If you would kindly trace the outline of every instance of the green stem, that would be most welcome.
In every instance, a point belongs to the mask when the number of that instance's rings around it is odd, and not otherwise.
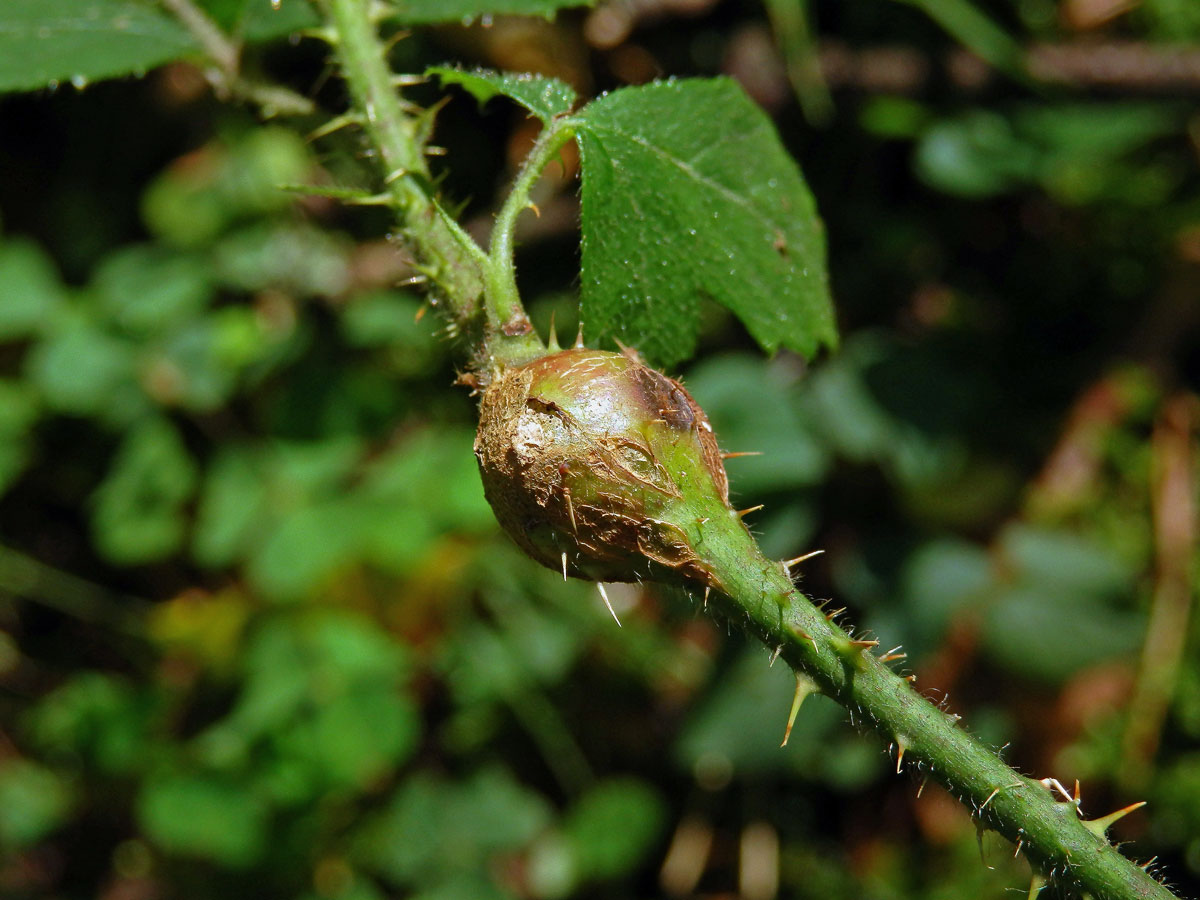
[[[492,330],[507,333],[531,329],[521,302],[516,280],[514,237],[516,220],[524,210],[532,207],[530,196],[533,187],[548,164],[576,134],[571,119],[561,119],[544,128],[524,162],[496,219],[491,237],[489,257],[490,263],[486,293],[488,318]],[[533,356],[543,355],[544,349],[539,340]]]
[[[452,320],[462,327],[467,327],[480,309],[488,263],[484,252],[449,216],[444,214],[429,191],[430,174],[425,155],[420,119],[405,110],[386,60],[386,51],[370,13],[368,0],[319,0],[332,29],[330,34],[355,108],[360,112],[364,129],[384,168],[386,188],[403,224],[405,235],[416,249],[420,268],[440,289]]]
[[[913,766],[948,788],[985,825],[1003,834],[1029,856],[1032,862],[1058,882],[1103,899],[1172,898],[1171,893],[1107,842],[1102,823],[1081,820],[1077,804],[1007,766],[993,751],[956,725],[957,719],[930,703],[875,655],[869,646],[857,645],[794,587],[783,565],[766,559],[735,514],[715,503],[698,518],[694,540],[724,590],[724,612],[734,621],[739,621],[781,655],[793,669],[813,679],[822,691],[852,712],[856,720],[872,726],[903,754],[896,767]]]

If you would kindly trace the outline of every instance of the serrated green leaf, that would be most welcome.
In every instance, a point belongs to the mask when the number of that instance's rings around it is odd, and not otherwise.
[[[6,0],[0,7],[0,91],[37,89],[67,81],[79,87],[91,80],[143,72],[159,64],[192,53],[197,47],[188,32],[156,4],[131,0]]]
[[[457,23],[468,23],[481,18],[496,15],[520,15],[552,18],[559,9],[591,5],[595,0],[390,0],[389,5],[396,20],[404,24]]]
[[[578,114],[582,165],[583,317],[589,341],[618,336],[660,365],[671,365],[689,356],[695,347],[701,298],[709,297],[736,314],[768,353],[784,346],[808,356],[837,339],[826,274],[824,236],[812,196],[765,114],[730,80],[718,79],[668,82],[620,90],[595,100]]]
[[[439,66],[427,68],[425,75],[435,75],[444,84],[457,84],[471,94],[481,106],[497,95],[505,96],[522,106],[547,124],[554,118],[570,111],[576,101],[576,93],[571,87],[558,79],[530,74],[519,74],[480,69],[468,71],[452,67]]]

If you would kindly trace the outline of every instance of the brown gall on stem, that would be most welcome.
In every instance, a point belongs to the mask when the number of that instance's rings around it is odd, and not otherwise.
[[[501,525],[529,556],[558,570],[566,553],[568,575],[597,581],[626,582],[645,579],[690,582],[722,590],[722,585],[699,550],[706,529],[723,526],[712,519],[736,519],[728,502],[728,483],[717,442],[705,414],[679,383],[644,365],[628,347],[621,354],[573,347],[497,373],[483,394],[475,448],[486,495]]]

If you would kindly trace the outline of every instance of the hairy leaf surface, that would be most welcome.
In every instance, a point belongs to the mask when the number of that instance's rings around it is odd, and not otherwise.
[[[483,105],[496,96],[505,96],[517,103],[547,124],[556,116],[569,112],[576,100],[575,91],[568,85],[558,79],[528,74],[518,74],[479,69],[472,71],[451,67],[440,66],[427,68],[426,75],[434,75],[444,84],[457,84],[473,96],[479,104]]]
[[[732,81],[721,79],[661,83],[615,91],[586,106],[578,115],[583,171],[582,206],[582,312],[588,341],[619,337],[662,366],[687,358],[695,349],[702,298],[711,298],[735,314],[768,353],[784,346],[808,356],[837,340],[826,275],[824,237],[811,195],[793,159],[786,153],[765,114]]]

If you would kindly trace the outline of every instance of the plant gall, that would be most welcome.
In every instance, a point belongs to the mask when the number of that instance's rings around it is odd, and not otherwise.
[[[487,498],[502,526],[531,557],[549,567],[577,577],[601,581],[691,581],[722,590],[718,567],[703,552],[704,537],[714,529],[733,530],[745,541],[753,541],[728,501],[728,483],[718,445],[706,415],[679,383],[643,364],[634,354],[575,348],[552,354],[501,372],[483,393],[475,449]]]

